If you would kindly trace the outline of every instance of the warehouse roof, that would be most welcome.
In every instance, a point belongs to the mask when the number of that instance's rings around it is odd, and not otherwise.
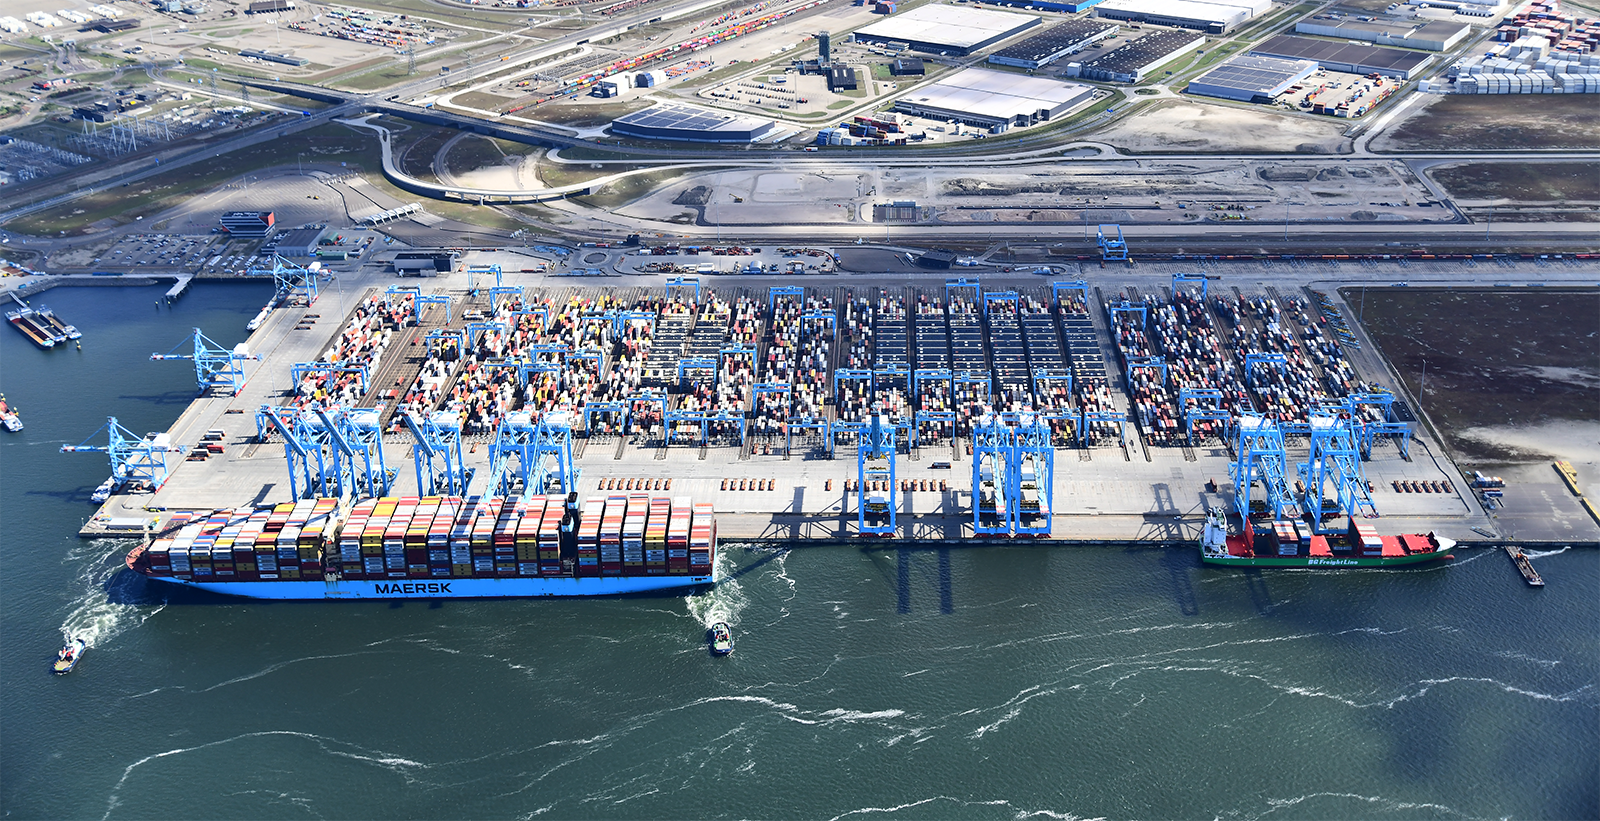
[[[936,43],[964,49],[994,39],[1036,23],[1039,18],[1027,15],[983,9],[938,5],[927,5],[888,18],[857,30],[856,34],[876,38],[901,41]]]
[[[1283,35],[1277,35],[1251,49],[1251,54],[1349,64],[1397,70],[1409,72],[1425,64],[1432,58],[1428,55],[1416,52]]]
[[[1242,56],[1217,66],[1194,81],[1204,85],[1224,86],[1266,94],[1272,93],[1277,86],[1315,66],[1315,62],[1304,60],[1293,60],[1261,56]]]
[[[972,68],[918,90],[901,100],[917,106],[1008,119],[1016,116],[1031,115],[1040,110],[1051,110],[1086,99],[1094,92],[1090,86],[1037,77],[1023,77],[1011,73]]]
[[[1119,28],[1115,24],[1089,19],[1073,19],[1064,21],[1034,36],[995,52],[992,56],[1028,61],[1040,61],[1055,55],[1105,31]]]

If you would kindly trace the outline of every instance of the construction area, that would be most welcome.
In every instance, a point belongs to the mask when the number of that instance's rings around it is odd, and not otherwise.
[[[849,284],[797,285],[747,276],[734,286],[675,275],[659,286],[573,287],[468,261],[424,285],[342,286],[336,302],[315,271],[275,256],[271,269],[279,296],[254,322],[250,341],[231,350],[211,344],[201,328],[162,358],[192,363],[200,396],[160,442],[111,441],[115,494],[85,532],[106,532],[142,508],[191,510],[317,496],[667,490],[715,503],[725,538],[776,539],[875,535],[930,539],[1012,535],[1064,539],[1188,538],[1183,522],[1218,504],[1285,518],[1322,510],[1317,526],[1348,514],[1449,522],[1474,512],[1476,502],[1440,464],[1415,452],[1434,448],[1330,293],[1223,287],[1204,276],[1177,275],[1166,288],[1122,288],[1079,281],[855,278]],[[1100,248],[1109,261],[1127,253],[1116,226],[1103,226]]]

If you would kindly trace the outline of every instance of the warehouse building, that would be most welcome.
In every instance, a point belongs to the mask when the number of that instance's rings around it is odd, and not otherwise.
[[[829,92],[850,91],[858,90],[858,79],[854,67],[841,63],[834,63],[826,68],[827,82]]]
[[[772,130],[775,125],[774,121],[742,117],[681,105],[665,104],[626,115],[613,121],[610,131],[618,135],[651,139],[698,142],[750,143]]]
[[[1467,24],[1444,21],[1429,21],[1419,25],[1411,23],[1395,23],[1380,21],[1321,15],[1299,21],[1296,25],[1297,33],[1374,43],[1381,46],[1394,46],[1434,51],[1444,51],[1454,46],[1467,36],[1471,29]]]
[[[1211,34],[1224,34],[1266,12],[1271,6],[1270,0],[1123,0],[1107,0],[1095,6],[1095,16],[1101,18],[1154,24],[1201,31]]]
[[[988,63],[1031,69],[1038,69],[1064,56],[1081,50],[1116,33],[1120,27],[1114,24],[1088,19],[1077,19],[1065,21],[1020,42],[1006,47],[988,57]]]
[[[1246,102],[1268,102],[1318,71],[1317,63],[1307,60],[1289,60],[1270,57],[1242,56],[1227,61],[1191,82],[1187,88],[1188,93]]]
[[[983,9],[940,5],[926,5],[861,28],[853,34],[857,42],[885,45],[904,44],[915,51],[965,56],[1040,25],[1039,17]]]
[[[423,252],[400,252],[392,262],[397,274],[401,276],[416,276],[431,277],[452,272],[459,258],[459,254],[451,253]]]
[[[1068,65],[1068,75],[1094,80],[1129,83],[1141,83],[1146,75],[1169,61],[1198,48],[1205,43],[1205,36],[1191,31],[1162,31],[1147,35],[1082,64],[1072,63]]]
[[[285,257],[297,257],[302,258],[314,256],[317,250],[319,241],[323,233],[323,228],[301,228],[290,230],[280,239],[276,243],[276,253]]]
[[[1249,54],[1297,60],[1312,60],[1327,70],[1365,75],[1375,73],[1384,76],[1410,80],[1432,61],[1432,56],[1424,53],[1283,35],[1273,37],[1252,49]]]
[[[259,212],[255,211],[235,211],[222,214],[220,220],[222,227],[233,237],[256,238],[265,237],[273,228],[275,221],[274,213],[270,211]]]
[[[1088,86],[1036,77],[1022,77],[1009,73],[973,68],[916,90],[913,95],[895,101],[895,110],[922,117],[959,122],[999,133],[1011,127],[1024,127],[1058,117],[1094,99],[1094,89]]]

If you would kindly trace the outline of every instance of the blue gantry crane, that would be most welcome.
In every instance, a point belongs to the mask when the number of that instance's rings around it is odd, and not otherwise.
[[[243,342],[230,350],[219,345],[205,336],[199,328],[194,328],[192,338],[192,353],[184,354],[177,353],[186,343],[182,342],[167,354],[151,353],[151,361],[189,360],[194,363],[199,392],[213,389],[225,391],[230,395],[237,395],[246,381],[243,369],[243,362],[260,360],[259,355],[249,353],[247,346]]]
[[[1102,224],[1097,227],[1097,245],[1100,251],[1103,261],[1125,261],[1128,257],[1127,247],[1121,226],[1117,224]]]
[[[1350,419],[1341,415],[1320,412],[1310,415],[1310,448],[1308,461],[1299,465],[1299,474],[1305,489],[1304,509],[1311,513],[1313,533],[1322,534],[1336,532],[1340,528],[1324,525],[1341,514],[1374,518],[1379,514],[1367,489],[1353,427]],[[1331,485],[1331,497],[1326,494]]]
[[[1054,453],[1050,425],[1044,418],[1032,413],[1020,414],[1012,429],[1010,457],[1007,461],[1007,496],[1014,502],[1008,512],[1011,531],[1021,535],[1050,536],[1053,519],[1053,485]]]
[[[1288,483],[1289,476],[1282,432],[1272,420],[1255,414],[1240,416],[1235,424],[1236,438],[1235,460],[1230,466],[1230,475],[1234,482],[1235,504],[1242,518],[1248,520],[1251,510],[1251,490],[1258,481],[1265,494],[1264,505],[1274,521],[1301,518],[1299,503]]]
[[[857,451],[858,485],[857,491],[858,531],[863,534],[895,536],[897,524],[896,472],[897,452],[895,425],[886,417],[876,411],[865,423],[858,436]],[[882,490],[869,490],[869,483],[882,483]],[[870,515],[872,523],[867,522]]]
[[[64,445],[59,449],[62,453],[85,452],[107,453],[112,474],[95,492],[93,501],[102,502],[113,492],[126,485],[140,485],[156,490],[165,482],[169,474],[165,456],[173,450],[167,433],[152,433],[140,439],[121,425],[113,415],[103,427],[78,446]],[[106,433],[107,445],[91,445],[90,441]]]
[[[1013,501],[1006,496],[1010,464],[1013,454],[1011,429],[992,413],[987,413],[972,425],[972,487],[974,532],[980,535],[1010,535],[1010,522],[1008,504]]]
[[[402,416],[416,441],[414,457],[420,495],[465,495],[473,473],[464,465],[461,444],[461,420],[458,413],[447,411],[438,411],[424,416],[414,412],[407,412]]]
[[[320,263],[313,262],[310,266],[301,266],[275,253],[267,265],[251,267],[246,272],[247,276],[271,276],[274,281],[275,289],[274,299],[284,304],[289,304],[299,297],[308,306],[314,303],[319,295],[318,278],[320,272]]]

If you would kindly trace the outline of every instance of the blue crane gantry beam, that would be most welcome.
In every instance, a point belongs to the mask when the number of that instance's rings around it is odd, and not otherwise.
[[[309,267],[303,267],[275,253],[271,258],[269,266],[253,266],[246,271],[246,276],[258,276],[267,275],[273,277],[275,289],[274,299],[287,303],[297,297],[303,298],[307,306],[313,304],[318,296],[318,274],[321,263],[314,263]]]
[[[776,301],[780,297],[793,297],[798,307],[804,306],[804,288],[797,286],[770,286],[769,291],[769,308],[768,313],[769,317],[773,316]]]
[[[337,446],[333,444],[329,428],[317,421],[313,422],[304,411],[294,408],[277,408],[262,404],[257,413],[258,437],[262,432],[275,428],[285,438],[285,449],[292,498],[298,499],[340,494],[335,490],[340,484],[340,457]]]
[[[1222,406],[1224,396],[1220,390],[1212,388],[1180,388],[1179,405],[1188,439],[1193,442],[1195,423],[1201,421],[1218,421],[1222,423],[1219,435],[1226,439],[1231,416]]]
[[[944,289],[945,291],[946,305],[950,304],[952,291],[962,291],[971,290],[973,304],[978,303],[982,297],[982,291],[979,279],[956,278],[946,280]]]
[[[513,286],[502,286],[498,285],[489,289],[491,310],[497,310],[500,306],[502,301],[520,303],[523,297],[523,288]]]
[[[330,410],[316,408],[315,413],[328,433],[329,441],[338,450],[335,454],[335,481],[339,496],[374,497],[387,495],[394,477],[385,465],[379,428],[382,406],[371,409],[346,409],[338,406]]]
[[[356,373],[360,378],[361,391],[364,395],[369,390],[369,374],[365,365],[353,365],[342,363],[308,362],[310,363],[297,363],[291,366],[291,380],[295,387],[295,392],[300,393],[303,379],[306,375],[313,373]]]
[[[1084,280],[1072,280],[1070,281],[1060,281],[1052,283],[1052,298],[1058,308],[1065,307],[1061,297],[1062,292],[1073,293],[1081,293],[1084,309],[1088,310],[1089,300],[1089,284]]]
[[[1396,441],[1402,458],[1409,460],[1409,443],[1411,436],[1410,424],[1398,420],[1393,411],[1394,395],[1384,390],[1351,394],[1344,398],[1352,420],[1363,458],[1370,460],[1375,439],[1380,436],[1392,436]],[[1360,411],[1363,406],[1378,407],[1382,421],[1373,421]]]
[[[1172,277],[1171,288],[1174,298],[1178,295],[1183,285],[1188,284],[1198,284],[1200,289],[1199,300],[1203,303],[1207,297],[1209,278],[1203,274],[1197,275],[1175,273]]]
[[[1097,227],[1097,243],[1103,261],[1125,261],[1128,257],[1128,252],[1121,226],[1117,224],[1102,224]]]
[[[108,482],[112,491],[130,483],[147,483],[152,490],[159,489],[169,475],[165,456],[173,449],[163,433],[140,439],[120,425],[116,417],[107,417],[107,423],[78,446],[63,445],[60,449],[62,453],[85,452],[107,453],[111,474]],[[102,434],[107,434],[107,446],[92,445],[88,442]]]
[[[491,265],[472,265],[466,267],[468,291],[478,291],[477,276],[480,274],[493,274],[495,282],[494,287],[499,288],[502,284],[502,267],[496,263]]]
[[[830,422],[826,419],[819,419],[812,417],[804,417],[798,420],[792,419],[785,422],[785,454],[792,453],[792,443],[796,431],[811,430],[820,430],[823,439],[825,452],[831,460],[834,453],[834,447],[833,436]]]
[[[698,278],[677,276],[666,279],[665,290],[668,302],[681,290],[692,289],[694,294],[693,302],[697,305],[700,300],[701,292],[700,282]]]
[[[151,361],[180,360],[190,360],[194,363],[198,387],[201,392],[214,388],[224,390],[236,396],[246,382],[242,363],[246,361],[259,361],[259,355],[250,354],[243,343],[230,350],[222,347],[205,336],[199,328],[193,328],[192,354],[179,354],[175,352],[185,344],[181,343],[167,354],[151,353]]]

